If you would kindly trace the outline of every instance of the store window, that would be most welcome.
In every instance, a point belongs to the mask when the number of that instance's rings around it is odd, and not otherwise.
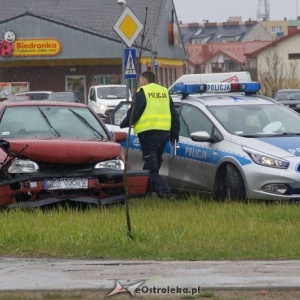
[[[121,76],[116,74],[112,74],[108,75],[92,75],[91,78],[91,85],[96,85],[121,84]]]
[[[73,76],[66,76],[65,82],[66,84],[66,91],[72,91],[76,94],[79,99],[81,103],[85,103],[85,93],[86,79],[84,75],[75,75]]]
[[[163,72],[163,68],[159,68],[159,81],[158,82],[160,85],[164,85]]]
[[[173,69],[171,68],[169,68],[168,84],[168,86],[166,87],[170,87],[174,80],[173,77]]]
[[[167,87],[168,85],[168,69],[166,68],[165,67],[163,71],[164,75],[164,86]]]

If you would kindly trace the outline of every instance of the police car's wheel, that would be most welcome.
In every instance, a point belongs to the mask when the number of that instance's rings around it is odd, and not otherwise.
[[[245,187],[242,177],[237,168],[232,164],[228,164],[222,166],[218,172],[215,182],[214,191],[214,197],[216,200],[223,201],[227,199],[238,200],[244,200],[246,196]]]
[[[237,168],[233,165],[232,164],[228,164],[226,169],[225,184],[225,189],[226,193],[225,198],[231,199],[234,200],[244,200],[246,195],[245,194],[245,186],[241,175]]]

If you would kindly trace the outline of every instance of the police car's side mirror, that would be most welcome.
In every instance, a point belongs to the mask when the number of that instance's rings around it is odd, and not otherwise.
[[[190,134],[190,136],[193,141],[206,142],[210,141],[211,139],[211,137],[207,132],[203,131],[197,131],[199,132],[194,132]]]

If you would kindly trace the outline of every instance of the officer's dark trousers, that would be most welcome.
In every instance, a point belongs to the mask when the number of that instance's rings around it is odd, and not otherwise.
[[[142,169],[150,171],[149,177],[148,192],[156,192],[159,197],[170,197],[172,194],[170,188],[164,179],[159,175],[159,171],[161,166],[162,160],[162,154],[165,147],[169,139],[169,132],[160,130],[150,130],[138,134],[139,140],[141,147],[143,155],[144,165]]]

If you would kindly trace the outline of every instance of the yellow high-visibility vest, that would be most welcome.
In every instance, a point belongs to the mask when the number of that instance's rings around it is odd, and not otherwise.
[[[141,87],[137,89],[137,93],[141,88],[144,90],[146,101],[146,107],[142,115],[138,121],[134,125],[134,132],[138,133],[149,130],[162,130],[169,131],[171,127],[171,120],[170,105],[169,94],[167,89],[155,83],[151,83]]]

